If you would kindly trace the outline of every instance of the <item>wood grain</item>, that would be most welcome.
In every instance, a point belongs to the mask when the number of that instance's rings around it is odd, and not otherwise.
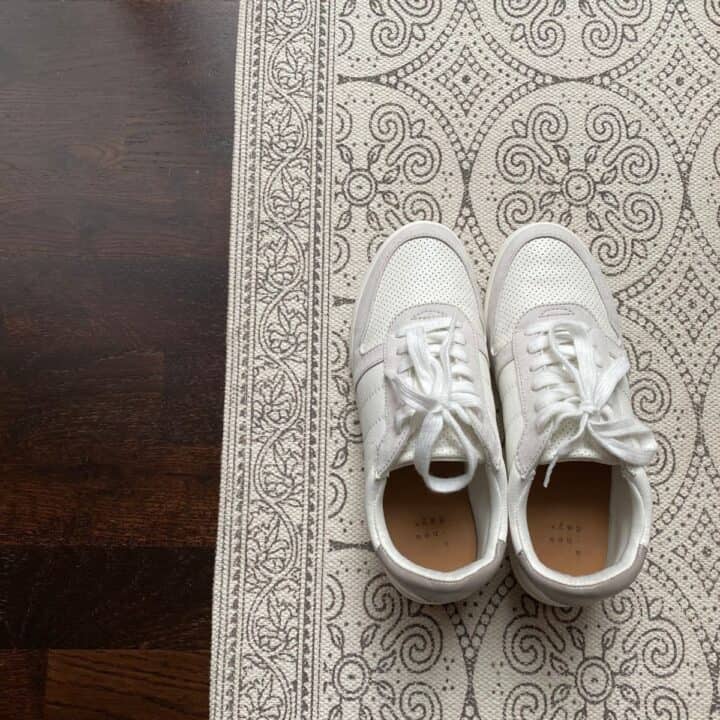
[[[46,656],[44,651],[20,651],[16,650],[4,651],[0,650],[0,717],[4,720],[42,720],[43,714],[43,702],[46,666]]]
[[[209,653],[155,651],[149,652],[101,650],[97,651],[51,651],[48,656],[45,709],[45,720],[173,720],[201,719],[207,717],[207,703],[209,680]]]
[[[73,257],[102,256],[110,257],[183,255],[225,257],[229,192],[227,167],[231,159],[232,81],[237,3],[220,1],[132,2],[103,3],[90,0],[25,2],[13,0],[2,4],[0,81],[3,93],[1,181],[4,256],[42,254]]]
[[[84,649],[111,648],[207,649],[209,645],[213,548],[20,548],[2,547],[0,551],[0,613],[4,622],[0,626],[0,648],[80,648]]]
[[[221,437],[235,43],[237,0],[112,1],[4,0],[0,8],[0,445],[0,718],[18,718],[188,718],[207,717],[207,673]]]

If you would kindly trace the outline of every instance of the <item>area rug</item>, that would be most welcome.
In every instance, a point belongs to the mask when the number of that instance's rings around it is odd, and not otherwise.
[[[211,707],[213,720],[368,720],[654,718],[666,720],[719,717],[720,587],[720,5],[717,0],[388,0],[243,0],[240,4],[236,91],[236,128],[231,243],[225,431],[215,594]],[[462,603],[428,608],[405,600],[388,583],[369,545],[364,522],[360,435],[348,363],[349,323],[359,281],[375,251],[393,228],[420,217],[444,222],[462,237],[484,287],[497,249],[508,232],[542,218],[566,224],[585,240],[611,284],[628,339],[634,410],[656,433],[660,449],[651,470],[656,520],[648,561],[637,583],[613,599],[584,610],[547,608],[522,593],[507,563],[483,592]]]

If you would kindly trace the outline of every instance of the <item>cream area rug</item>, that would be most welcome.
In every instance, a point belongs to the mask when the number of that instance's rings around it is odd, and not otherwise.
[[[720,717],[720,366],[720,2],[710,0],[240,0],[225,429],[215,594],[211,707],[214,720],[652,719],[691,720]],[[441,221],[460,234],[483,287],[501,240],[521,224],[546,218],[567,225],[586,242],[611,284],[627,337],[634,410],[657,434],[660,449],[651,471],[656,520],[648,561],[637,583],[613,599],[583,610],[547,608],[522,593],[506,563],[485,591],[460,604],[426,608],[403,599],[388,583],[369,545],[364,521],[361,442],[348,363],[349,323],[361,277],[376,250],[394,228],[420,217]]]

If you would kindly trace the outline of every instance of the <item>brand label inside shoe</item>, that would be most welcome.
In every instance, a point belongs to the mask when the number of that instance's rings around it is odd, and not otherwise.
[[[535,552],[542,563],[548,567],[563,573],[575,576],[590,574],[606,568],[609,531],[609,510],[611,479],[611,466],[589,462],[565,462],[557,465],[547,488],[543,487],[545,465],[538,468],[528,497],[527,512],[528,527]]]
[[[414,563],[426,568],[447,572],[471,563],[477,558],[477,534],[474,517],[467,490],[446,494],[431,492],[413,466],[407,466],[391,472],[384,492],[383,503],[386,524],[393,543],[400,553]]]

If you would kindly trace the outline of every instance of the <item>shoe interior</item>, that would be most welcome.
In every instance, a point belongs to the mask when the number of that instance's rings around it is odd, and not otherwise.
[[[450,572],[474,562],[479,556],[478,550],[482,547],[487,529],[477,522],[474,507],[488,507],[488,503],[480,498],[488,493],[483,487],[481,467],[468,488],[452,493],[436,493],[429,489],[414,467],[410,465],[391,472],[386,483],[383,499],[383,510],[388,533],[398,552],[417,565],[436,571]],[[440,477],[454,477],[465,471],[463,462],[432,462],[431,473]]]
[[[611,528],[611,517],[617,518],[615,511],[623,502],[620,489],[613,480],[613,468],[609,465],[592,462],[569,461],[556,464],[548,488],[542,487],[547,466],[538,466],[527,501],[527,517],[528,529],[535,553],[542,563],[553,570],[573,576],[582,576],[601,571],[614,562],[622,550],[621,527]],[[613,511],[611,516],[611,494]]]

